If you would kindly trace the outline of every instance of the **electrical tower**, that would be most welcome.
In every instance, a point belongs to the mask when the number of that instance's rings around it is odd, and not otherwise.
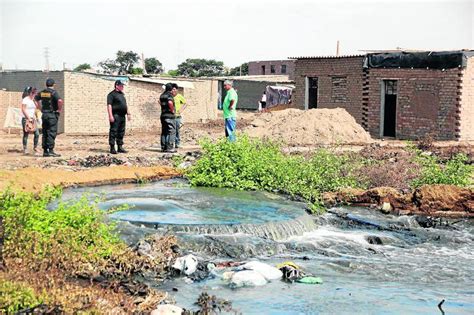
[[[49,59],[50,55],[49,51],[49,47],[45,47],[44,49],[45,65],[45,71],[48,72],[49,72],[50,68]]]

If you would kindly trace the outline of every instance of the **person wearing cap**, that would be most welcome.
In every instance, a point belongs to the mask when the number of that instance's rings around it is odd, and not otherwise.
[[[55,85],[55,81],[51,78],[46,79],[46,88],[38,93],[35,97],[35,99],[38,103],[42,113],[42,130],[43,134],[42,138],[43,156],[46,157],[59,157],[62,155],[55,153],[54,149],[57,133],[59,117],[64,103],[58,92],[54,89]]]
[[[162,127],[161,140],[161,148],[163,152],[175,153],[176,149],[174,148],[176,131],[175,109],[175,105],[173,95],[172,96],[173,84],[168,82],[165,86],[165,91],[160,95],[160,99],[161,113],[160,119]]]
[[[233,82],[229,80],[224,80],[224,87],[227,92],[223,104],[223,109],[225,124],[225,134],[230,142],[234,142],[236,139],[235,133],[236,127],[236,109],[238,101],[238,96],[236,92],[233,87]]]
[[[129,121],[131,116],[128,110],[127,103],[123,92],[124,86],[123,82],[120,80],[116,80],[114,86],[114,90],[109,93],[107,97],[107,108],[110,126],[109,133],[110,154],[125,153],[129,152],[123,148],[123,139],[125,134],[126,120],[125,115]],[[115,144],[117,144],[117,149],[116,151]]]
[[[183,95],[179,94],[178,91],[179,86],[175,83],[173,83],[173,87],[172,92],[173,97],[175,106],[176,114],[175,122],[176,126],[175,146],[176,150],[180,145],[180,130],[182,123],[182,112],[186,109],[187,103],[186,105],[186,100]]]

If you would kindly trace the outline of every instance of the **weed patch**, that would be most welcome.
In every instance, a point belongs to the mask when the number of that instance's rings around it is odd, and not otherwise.
[[[195,165],[186,174],[192,185],[199,186],[226,187],[241,190],[264,190],[284,193],[301,198],[311,203],[311,209],[318,210],[322,209],[321,192],[332,191],[348,187],[360,187],[361,183],[356,178],[354,170],[359,167],[358,162],[343,154],[338,155],[323,149],[317,151],[314,155],[307,159],[300,156],[288,156],[283,154],[279,144],[268,140],[249,139],[241,136],[237,142],[231,143],[223,139],[214,143],[207,140],[201,143],[204,153]]]

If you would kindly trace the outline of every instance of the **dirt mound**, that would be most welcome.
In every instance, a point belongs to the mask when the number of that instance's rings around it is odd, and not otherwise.
[[[305,111],[297,109],[289,109],[263,113],[253,120],[249,127],[245,128],[244,132],[253,137],[267,137],[274,140],[281,140],[290,145],[296,146],[309,145],[332,144],[366,144],[372,142],[370,135],[365,131],[345,109],[339,108],[334,109],[313,109]]]
[[[470,188],[464,188],[451,185],[424,185],[416,190],[404,193],[390,187],[378,187],[366,191],[353,189],[346,189],[336,192],[323,193],[323,200],[326,206],[333,206],[339,204],[350,204],[358,206],[367,206],[372,205],[384,212],[390,212],[401,215],[424,215],[436,217],[459,218],[474,218],[474,191]],[[384,204],[387,204],[387,209],[383,209]]]

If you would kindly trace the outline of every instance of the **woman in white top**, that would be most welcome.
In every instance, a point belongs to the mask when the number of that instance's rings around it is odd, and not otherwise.
[[[37,89],[33,87],[26,87],[23,93],[23,97],[21,105],[22,118],[23,136],[23,146],[24,154],[28,154],[27,147],[27,142],[29,133],[25,132],[25,126],[27,121],[35,121],[36,123],[36,119],[35,110],[40,107],[37,102],[34,98],[36,94]],[[36,128],[34,132],[34,150],[35,154],[39,152],[38,148],[39,136],[39,132],[38,125],[39,124],[35,123]]]

